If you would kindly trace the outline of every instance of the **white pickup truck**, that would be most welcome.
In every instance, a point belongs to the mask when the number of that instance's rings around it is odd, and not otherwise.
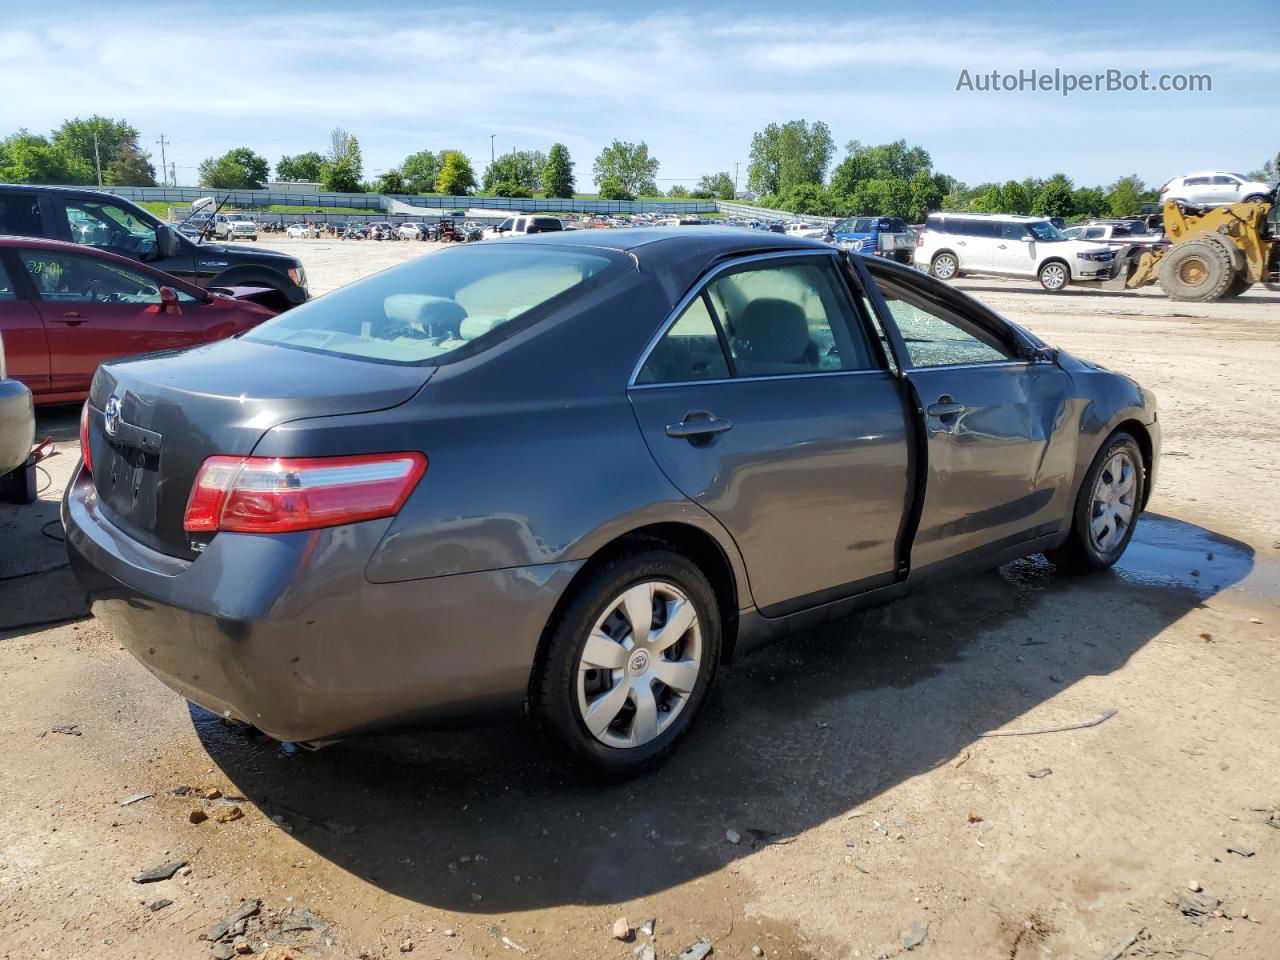
[[[553,232],[565,230],[563,224],[559,218],[550,216],[532,216],[509,217],[500,224],[486,229],[483,236],[487,239],[505,237],[529,235],[546,232]]]

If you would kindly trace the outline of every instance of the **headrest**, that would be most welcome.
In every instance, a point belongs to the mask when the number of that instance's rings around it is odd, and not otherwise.
[[[433,336],[457,336],[462,322],[467,316],[466,310],[455,301],[447,298],[422,294],[395,294],[384,298],[384,311],[388,319],[421,328],[425,332]]]
[[[791,363],[801,361],[810,345],[807,319],[802,308],[792,301],[775,298],[761,298],[749,302],[740,318],[735,324],[735,337],[744,356],[758,360]]]

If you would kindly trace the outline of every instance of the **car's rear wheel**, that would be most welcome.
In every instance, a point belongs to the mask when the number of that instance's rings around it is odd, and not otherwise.
[[[929,272],[938,279],[947,280],[954,279],[959,273],[958,259],[952,253],[940,253],[932,259]]]
[[[1039,281],[1044,289],[1050,292],[1059,292],[1067,286],[1070,280],[1069,268],[1063,262],[1056,260],[1051,260],[1042,265],[1037,274]]]
[[[1090,573],[1107,569],[1119,559],[1131,539],[1145,496],[1145,470],[1140,448],[1135,438],[1127,432],[1113,434],[1101,448],[1085,477],[1075,504],[1070,533],[1063,546],[1046,554],[1059,569],[1069,573]]]
[[[709,691],[720,656],[721,623],[714,591],[701,571],[683,555],[655,546],[615,556],[592,571],[549,625],[531,681],[527,713],[534,729],[555,753],[572,764],[607,777],[626,777],[653,767],[665,759],[691,725]]]

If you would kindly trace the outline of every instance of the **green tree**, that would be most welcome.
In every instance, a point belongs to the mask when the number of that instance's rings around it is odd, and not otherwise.
[[[482,186],[485,193],[493,193],[499,184],[515,185],[526,195],[530,196],[540,188],[543,171],[547,164],[549,158],[540,151],[512,151],[497,157],[486,169],[483,177]]]
[[[1081,217],[1102,217],[1108,214],[1110,208],[1105,191],[1100,187],[1078,187],[1072,193],[1074,216]]]
[[[125,142],[119,145],[114,155],[104,169],[103,176],[105,184],[116,186],[156,186],[155,169],[149,159],[149,155],[138,150],[135,145]]]
[[[761,194],[780,195],[801,184],[822,184],[834,152],[834,143],[827,125],[820,121],[810,124],[802,119],[779,124],[772,123],[753,135],[750,151],[747,182],[749,189]]]
[[[1146,187],[1141,178],[1134,174],[1119,179],[1109,187],[1106,197],[1109,212],[1112,217],[1124,217],[1137,215],[1140,211]]]
[[[928,213],[941,209],[944,195],[943,190],[936,177],[931,175],[927,170],[920,170],[909,179],[909,202],[907,219],[913,223],[919,223],[924,221]]]
[[[149,155],[140,148],[138,130],[127,122],[95,115],[85,120],[78,118],[64,121],[52,134],[51,145],[72,157],[80,158],[87,169],[95,172],[92,182],[96,182],[96,163],[100,162],[103,176],[103,183],[107,185],[155,185],[154,170],[149,161]],[[95,159],[95,134],[98,155]]]
[[[702,176],[695,187],[697,193],[704,193],[710,198],[725,200],[732,200],[735,194],[733,179],[727,171],[722,171],[714,174]]]
[[[428,149],[407,156],[400,168],[405,181],[406,192],[418,194],[434,193],[441,166],[441,158]]]
[[[1027,215],[1031,212],[1032,198],[1020,181],[1009,180],[999,190],[998,201],[998,212],[1013,215]]]
[[[362,182],[362,154],[356,137],[338,126],[331,133],[331,147],[329,156],[320,171],[320,181],[323,191],[330,192],[348,193],[365,192]]]
[[[370,192],[385,194],[403,194],[407,192],[401,171],[393,168],[384,172],[377,177],[373,184],[374,189]]]
[[[532,193],[521,183],[516,181],[504,181],[491,187],[489,192],[496,196],[510,198],[527,198],[532,197]]]
[[[598,182],[599,198],[607,200],[635,200],[635,194],[628,190],[625,184],[618,177],[608,176]]]
[[[573,198],[575,190],[574,164],[566,146],[560,143],[555,143],[551,147],[542,171],[542,191],[547,197],[562,198]]]
[[[594,178],[603,196],[605,181],[614,181],[626,193],[632,195],[656,195],[658,191],[655,178],[661,163],[655,158],[651,157],[646,143],[635,144],[614,139],[598,156],[593,165]]]
[[[310,151],[293,156],[283,155],[275,166],[275,173],[277,180],[284,181],[319,182],[325,159],[321,154],[315,151]]]
[[[847,155],[832,172],[831,186],[837,193],[852,194],[860,181],[901,179],[909,181],[919,173],[931,174],[932,158],[926,149],[917,145],[909,147],[904,138],[890,143],[874,146],[852,141],[846,145]]]
[[[1032,214],[1039,216],[1054,216],[1066,218],[1072,216],[1075,211],[1071,180],[1059,172],[1044,182],[1035,196],[1032,205]]]
[[[201,162],[198,169],[201,185],[218,189],[261,189],[268,177],[269,165],[267,160],[246,147],[236,148],[217,158],[210,157]]]
[[[55,146],[45,137],[21,129],[0,142],[0,182],[34,184],[85,184],[96,183],[94,168],[64,148]]]
[[[440,154],[441,168],[437,178],[436,193],[453,196],[461,196],[471,193],[477,186],[475,174],[469,159],[458,150],[446,150]]]

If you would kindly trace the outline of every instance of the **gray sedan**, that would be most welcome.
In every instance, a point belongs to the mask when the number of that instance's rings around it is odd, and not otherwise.
[[[451,249],[388,270],[279,316],[241,337],[191,350],[111,362],[99,369],[84,413],[83,458],[62,508],[71,560],[99,618],[161,680],[200,705],[284,739],[317,743],[387,729],[524,716],[558,755],[597,772],[622,776],[660,762],[693,724],[721,664],[765,639],[900,596],[935,579],[1043,551],[1065,572],[1102,571],[1123,553],[1150,492],[1161,443],[1153,396],[1131,380],[1054,349],[948,285],[886,261],[848,255],[814,240],[710,227],[562,233]]]

